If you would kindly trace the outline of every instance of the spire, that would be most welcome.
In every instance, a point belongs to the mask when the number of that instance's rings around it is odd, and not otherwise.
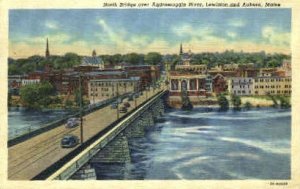
[[[179,54],[182,55],[183,53],[182,42],[180,45],[180,50]]]
[[[47,59],[50,55],[49,49],[48,38],[47,39],[46,44],[46,49],[45,56]]]
[[[96,52],[97,51],[93,50],[92,55],[94,57],[96,57]]]

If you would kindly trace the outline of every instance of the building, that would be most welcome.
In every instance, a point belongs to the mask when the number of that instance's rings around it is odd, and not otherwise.
[[[254,93],[253,82],[253,78],[245,77],[234,77],[236,78],[232,78],[228,79],[228,91],[231,95],[232,94],[240,96],[249,95],[253,95]]]
[[[88,83],[88,96],[91,104],[92,104],[108,99],[121,95],[128,93],[136,92],[140,90],[138,89],[140,78],[138,77],[130,77],[132,78],[124,79],[100,79],[90,80]]]
[[[175,65],[175,71],[182,72],[188,72],[196,74],[203,74],[207,73],[207,65],[193,65],[191,64],[192,58],[192,53],[190,49],[187,53],[185,53],[183,52],[182,43],[180,46],[180,54],[179,54],[181,59],[177,65]]]
[[[87,72],[94,71],[99,69],[103,70],[104,68],[104,63],[102,59],[96,55],[96,51],[94,50],[93,49],[92,56],[87,56],[82,58],[81,63],[79,66],[74,67],[74,71]]]
[[[207,94],[207,86],[206,75],[196,75],[180,74],[176,74],[174,73],[170,75],[170,79],[169,86],[170,96],[181,96],[181,92],[184,90],[185,91],[187,91],[188,96],[206,96]]]
[[[35,84],[41,83],[39,82],[42,80],[38,79],[23,79],[22,82],[22,86],[30,85]]]
[[[258,77],[254,79],[254,84],[253,82],[254,90],[254,95],[284,95],[288,96],[291,95],[291,89],[292,89],[291,85],[291,81],[292,81],[291,77],[280,77],[274,76],[276,77]]]
[[[284,60],[282,64],[282,66],[277,69],[277,75],[279,75],[285,77],[290,77],[292,76],[291,65],[291,61],[289,60]]]
[[[222,74],[218,74],[214,76],[213,75],[212,82],[212,92],[216,93],[214,94],[219,94],[227,91],[228,85],[227,87],[227,82],[225,76],[222,75]]]
[[[137,65],[127,66],[129,65],[121,67],[123,70],[128,73],[128,77],[139,77],[140,79],[140,88],[143,89],[147,86],[148,86],[154,83],[160,79],[160,70],[159,66],[143,65]]]
[[[275,68],[262,68],[259,70],[258,77],[268,77],[275,76],[275,72],[278,70]]]
[[[9,75],[8,78],[8,87],[9,93],[13,94],[14,95],[18,95],[19,93],[19,89],[20,89],[22,85],[22,81],[25,76],[23,75]]]

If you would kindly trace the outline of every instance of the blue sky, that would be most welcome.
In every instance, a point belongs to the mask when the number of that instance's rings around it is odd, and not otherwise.
[[[82,55],[89,55],[95,48],[98,54],[109,54],[134,52],[145,53],[153,51],[157,51],[163,53],[178,53],[179,45],[182,42],[185,50],[191,49],[194,52],[211,52],[229,50],[256,52],[263,50],[267,52],[277,52],[290,53],[291,15],[291,9],[142,9],[87,9],[83,10],[77,9],[52,9],[28,10],[25,9],[21,10],[10,10],[9,15],[9,26],[10,56],[15,57],[24,57],[36,54],[43,55],[45,50],[45,41],[48,36],[50,44],[50,52],[53,54],[63,54],[67,52],[75,52]]]

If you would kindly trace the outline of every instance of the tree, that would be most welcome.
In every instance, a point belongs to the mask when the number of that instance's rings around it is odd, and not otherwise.
[[[122,62],[122,55],[120,54],[114,54],[116,55],[112,55],[111,58],[112,64],[114,65],[118,64]]]
[[[148,64],[153,65],[157,65],[161,63],[162,61],[162,55],[160,53],[156,52],[152,52],[148,53],[145,57],[145,63]]]
[[[235,110],[240,110],[241,102],[241,100],[239,96],[235,95],[231,95],[231,101]]]
[[[140,57],[142,56],[136,53],[128,53],[130,54],[126,54],[124,58],[124,60],[130,64],[136,65],[144,61],[143,60],[142,58],[144,57]]]
[[[67,109],[71,109],[73,105],[73,102],[71,100],[67,99],[65,102],[65,108]]]
[[[286,98],[282,96],[277,97],[279,98],[280,103],[280,107],[283,108],[289,108],[291,106],[289,100]]]
[[[20,91],[20,97],[22,101],[27,107],[37,109],[44,107],[48,107],[51,103],[52,101],[51,96],[54,95],[54,91],[55,93],[53,86],[48,82],[42,82],[42,83],[27,85],[21,88]]]
[[[222,111],[227,111],[229,108],[229,103],[227,99],[224,94],[220,94],[218,97],[218,103],[220,107],[219,110]]]
[[[11,106],[12,104],[12,95],[10,91],[8,94],[8,106]]]
[[[244,104],[244,108],[247,110],[250,110],[252,108],[252,104],[248,101]]]

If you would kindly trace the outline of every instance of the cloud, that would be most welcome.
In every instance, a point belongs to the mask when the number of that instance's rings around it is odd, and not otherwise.
[[[226,35],[231,38],[236,38],[237,37],[237,33],[235,32],[230,31],[226,32]]]
[[[45,26],[49,29],[55,30],[59,29],[58,24],[52,21],[46,21],[45,24]]]
[[[114,54],[119,53],[124,54],[132,52],[145,53],[155,51],[165,54],[179,53],[179,43],[182,42],[186,52],[187,45],[194,53],[203,52],[213,52],[229,50],[252,52],[264,51],[270,53],[276,52],[290,54],[289,41],[290,43],[290,33],[279,31],[279,29],[270,26],[262,28],[261,35],[262,40],[259,42],[249,38],[238,38],[238,33],[233,30],[224,30],[222,35],[211,27],[203,27],[186,24],[178,25],[170,28],[169,35],[158,36],[154,37],[140,33],[131,33],[122,27],[115,28],[105,20],[101,19],[97,21],[100,30],[95,31],[95,39],[91,42],[79,38],[74,41],[71,34],[64,33],[47,35],[43,35],[35,37],[24,37],[10,42],[9,51],[11,57],[27,57],[35,54],[44,55],[45,51],[46,38],[49,37],[50,49],[51,54],[63,55],[67,52],[73,52],[82,55],[91,55],[92,50],[96,48],[97,54]]]
[[[137,48],[138,52],[141,48],[143,48],[148,44],[152,41],[151,40],[149,36],[140,34],[129,34],[124,28],[120,28],[119,26],[118,30],[116,30],[109,25],[105,20],[101,19],[97,21],[103,31],[95,34],[98,38],[99,39],[105,43],[111,43],[116,51],[124,51],[124,49],[128,49]],[[104,40],[102,39],[105,38]]]
[[[232,19],[228,21],[228,25],[234,27],[242,27],[246,25],[246,21],[245,21],[241,19]]]
[[[44,35],[33,37],[17,37],[23,39],[21,40],[14,40],[9,42],[9,50],[10,56],[20,58],[22,57],[26,57],[34,55],[44,55],[45,52],[46,42],[47,37],[49,41],[50,51],[51,54],[63,54],[66,52],[72,52],[72,48],[65,48],[68,46],[67,43],[71,38],[70,35],[63,33],[60,34]],[[60,46],[63,46],[63,48],[56,48]],[[74,49],[77,46],[73,46]]]
[[[266,26],[262,28],[261,34],[263,39],[268,43],[274,45],[285,46],[289,46],[290,44],[290,33],[288,32],[283,32],[276,28],[271,26]]]
[[[196,28],[191,25],[187,24],[183,24],[185,25],[176,26],[172,28],[172,32],[176,35],[180,37],[186,37],[184,36],[193,37],[198,37],[202,38],[204,36],[209,36],[213,35],[214,31],[213,28],[209,27],[210,26],[202,27],[196,27]]]

